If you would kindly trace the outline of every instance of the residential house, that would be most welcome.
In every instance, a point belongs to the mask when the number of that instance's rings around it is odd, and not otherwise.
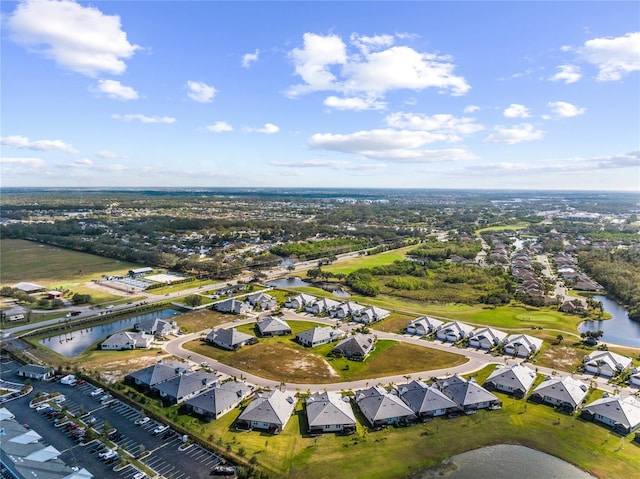
[[[281,335],[288,335],[292,333],[291,327],[283,320],[279,318],[271,316],[266,316],[258,321],[257,327],[262,337]]]
[[[497,390],[508,394],[512,394],[515,398],[524,398],[535,381],[536,373],[529,368],[518,363],[508,366],[499,364],[489,376],[484,383],[484,387],[490,391]]]
[[[377,427],[392,424],[407,423],[415,420],[415,415],[411,408],[402,401],[397,394],[388,392],[382,387],[377,385],[368,389],[355,391],[355,400],[360,410],[372,427]]]
[[[167,321],[157,318],[153,318],[138,323],[133,326],[136,331],[145,333],[149,335],[164,337],[177,331],[177,323],[174,321]]]
[[[253,392],[252,388],[244,383],[235,381],[228,381],[223,383],[214,385],[215,386],[189,399],[184,402],[184,408],[187,412],[195,414],[202,417],[205,421],[210,421],[218,419],[239,405],[243,399],[247,397]]]
[[[261,292],[247,296],[247,302],[255,308],[258,307],[262,310],[268,310],[277,308],[277,303],[276,299],[268,294]]]
[[[235,328],[230,329],[219,329],[213,330],[206,336],[205,341],[211,343],[228,350],[236,350],[246,345],[257,343],[257,339],[253,336],[239,331]]]
[[[191,368],[188,363],[172,360],[161,360],[152,365],[137,371],[131,373],[125,377],[125,383],[136,386],[140,389],[147,391],[158,384],[177,376],[189,372]]]
[[[179,375],[162,382],[152,387],[152,392],[158,394],[165,405],[171,405],[178,404],[199,394],[215,385],[218,380],[216,374],[199,370],[192,373]]]
[[[482,327],[474,330],[469,337],[469,346],[481,349],[489,350],[501,344],[507,336],[507,333],[488,327]]]
[[[436,335],[437,339],[443,341],[452,342],[454,343],[467,337],[471,334],[475,327],[456,321],[452,321],[443,325],[437,330]]]
[[[579,300],[573,300],[569,301],[564,301],[558,308],[559,311],[564,312],[570,314],[585,314],[588,312],[586,306]]]
[[[632,366],[632,359],[628,357],[609,351],[595,351],[584,357],[584,366],[587,372],[608,377],[612,377],[629,368]]]
[[[529,399],[533,402],[540,403],[546,403],[568,411],[574,411],[580,406],[588,391],[587,385],[579,381],[567,376],[562,378],[556,378],[552,377],[547,379],[534,389]]]
[[[105,350],[120,350],[143,349],[148,349],[151,345],[153,341],[153,336],[142,332],[128,332],[118,332],[113,334],[100,344],[100,349]]]
[[[331,354],[347,357],[349,359],[363,361],[373,349],[376,337],[372,334],[366,334],[358,333],[355,335],[351,335],[340,341],[332,350]]]
[[[460,410],[459,406],[451,399],[435,387],[427,385],[423,382],[419,380],[414,380],[409,383],[397,385],[396,388],[400,397],[411,409],[419,418],[429,418],[448,414],[452,412]]]
[[[55,376],[55,369],[49,366],[42,366],[34,364],[27,364],[20,367],[16,373],[17,376],[34,380],[49,380]]]
[[[542,340],[525,334],[514,334],[507,337],[504,341],[504,353],[520,357],[527,357],[535,355],[539,351],[542,346],[543,342]]]
[[[438,328],[444,324],[443,321],[438,320],[427,316],[423,316],[414,320],[410,320],[407,325],[406,329],[406,333],[421,336],[426,336],[431,334],[435,332]]]
[[[438,389],[451,399],[466,413],[470,413],[479,409],[483,409],[500,407],[502,403],[496,396],[478,384],[473,379],[467,380],[456,374],[454,376],[442,379],[437,379],[434,384]]]
[[[277,390],[257,393],[251,402],[240,415],[237,420],[237,428],[248,430],[254,429],[265,430],[272,434],[278,434],[283,430],[293,412],[296,400],[293,395],[287,392],[283,392]]]
[[[635,373],[630,376],[630,384],[634,386],[640,386],[640,371]]]
[[[296,334],[296,340],[304,346],[313,347],[335,341],[342,338],[345,333],[338,329],[335,329],[329,326],[323,327],[317,326],[311,329]]]
[[[367,324],[379,321],[389,316],[390,312],[384,309],[373,306],[369,306],[362,310],[353,313],[353,320],[360,323]]]
[[[356,422],[354,414],[348,399],[335,392],[315,392],[308,397],[305,401],[305,406],[308,424],[308,432],[312,434],[328,432],[338,432],[349,434],[356,432]]]
[[[310,304],[306,306],[305,310],[310,313],[315,314],[330,313],[336,309],[341,303],[337,301],[327,298],[321,298]]]
[[[367,308],[352,301],[347,301],[342,303],[341,303],[332,311],[330,311],[330,315],[339,319],[343,319],[348,317],[352,317]]]
[[[286,298],[285,307],[297,310],[303,308],[305,308],[311,305],[317,301],[317,298],[313,296],[306,294],[302,293],[295,296]]]
[[[583,407],[580,416],[586,419],[603,423],[611,427],[616,432],[623,435],[626,435],[640,428],[640,400],[631,395],[623,397],[617,396],[610,396],[599,399]]]
[[[214,302],[213,309],[219,312],[235,314],[239,315],[244,314],[251,312],[252,308],[248,303],[229,298],[229,299],[215,303]]]

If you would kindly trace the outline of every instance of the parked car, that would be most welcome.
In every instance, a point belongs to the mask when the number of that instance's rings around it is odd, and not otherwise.
[[[38,412],[44,411],[50,407],[49,404],[48,404],[44,403],[46,404],[42,404],[38,406],[37,406],[35,410]]]
[[[147,477],[145,473],[143,472],[137,472],[133,477],[133,479],[146,479]]]
[[[105,391],[101,388],[98,388],[96,389],[89,394],[93,397],[95,397],[99,395]]]
[[[170,426],[160,424],[152,431],[154,435],[160,434],[170,428],[168,427]]]
[[[137,425],[143,425],[150,421],[150,418],[148,417],[144,417],[137,419],[134,423]]]

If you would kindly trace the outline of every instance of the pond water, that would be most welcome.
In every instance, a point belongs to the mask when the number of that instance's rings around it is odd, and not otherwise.
[[[44,346],[54,351],[67,357],[75,357],[81,354],[88,348],[96,342],[106,338],[110,335],[117,332],[130,329],[137,323],[149,319],[167,319],[179,314],[179,311],[171,309],[165,309],[128,318],[109,323],[103,324],[69,332],[46,338],[39,341]]]
[[[456,468],[449,472],[430,470],[420,477],[420,479],[433,479],[437,478],[458,479],[510,479],[517,477],[531,479],[593,479],[594,476],[560,459],[542,452],[527,447],[516,445],[495,445],[477,449],[453,456],[452,460]]]
[[[277,287],[298,287],[311,286],[311,284],[307,282],[302,280],[298,277],[287,277],[266,282],[266,286]]]
[[[600,321],[585,321],[579,325],[579,332],[603,330],[604,334],[602,340],[608,342],[629,346],[640,347],[640,322],[631,320],[628,315],[628,311],[624,307],[604,296],[597,295],[594,299],[603,302],[604,311],[612,315],[611,319]]]

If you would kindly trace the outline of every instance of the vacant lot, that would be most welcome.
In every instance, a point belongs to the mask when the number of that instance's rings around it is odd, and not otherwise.
[[[0,241],[0,268],[1,274],[0,281],[2,285],[11,285],[21,281],[37,283],[50,288],[66,283],[80,283],[99,278],[103,275],[125,273],[130,269],[142,267],[134,264],[85,253],[72,251],[22,240],[4,239]]]
[[[413,245],[373,255],[360,257],[338,262],[333,265],[323,267],[323,269],[334,273],[342,273],[347,274],[359,268],[369,268],[377,266],[390,264],[395,261],[404,260],[407,252],[417,247]]]

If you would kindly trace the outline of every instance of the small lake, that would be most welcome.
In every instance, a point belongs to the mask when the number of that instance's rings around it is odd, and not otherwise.
[[[150,319],[167,319],[181,313],[179,311],[171,309],[165,309],[132,317],[71,332],[60,334],[40,340],[39,343],[54,351],[67,357],[75,357],[83,353],[84,351],[95,343],[117,332],[130,329],[137,323]]]
[[[311,283],[304,281],[298,277],[289,277],[285,278],[282,278],[266,282],[266,286],[277,287],[289,287],[287,288],[298,287],[311,286]]]
[[[457,479],[511,479],[516,478],[539,479],[593,479],[594,476],[560,459],[542,452],[527,447],[516,445],[494,445],[466,452],[452,457],[452,461],[457,467],[450,472],[446,472],[430,470],[420,477],[420,479],[434,479],[438,478]]]
[[[614,301],[604,296],[596,295],[594,299],[603,302],[604,311],[612,315],[612,318],[604,321],[585,321],[579,325],[579,332],[603,330],[604,334],[602,340],[606,342],[629,346],[640,347],[640,322],[631,320],[626,309]]]

